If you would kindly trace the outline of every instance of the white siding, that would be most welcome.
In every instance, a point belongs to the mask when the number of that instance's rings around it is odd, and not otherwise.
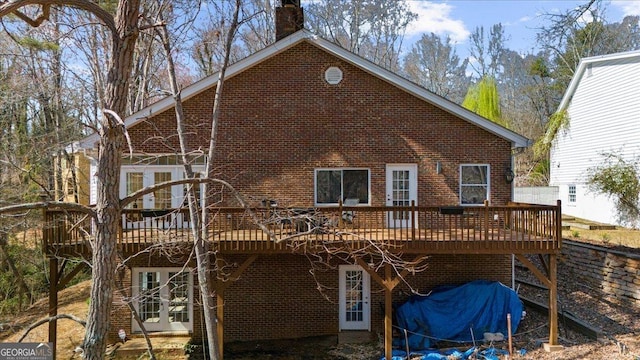
[[[559,131],[551,150],[551,186],[559,186],[565,212],[572,215],[604,222],[613,223],[613,206],[606,197],[597,197],[586,189],[586,178],[589,169],[602,163],[604,153],[614,153],[622,155],[627,159],[640,158],[640,55],[626,58],[597,61],[589,65],[583,73],[567,108],[569,123],[567,128]],[[570,184],[576,185],[578,199],[575,206],[568,207],[568,188]]]
[[[617,224],[615,213],[615,208],[612,201],[608,197],[601,195],[596,196],[596,194],[590,192],[586,186],[576,185],[576,202],[571,204],[568,200],[568,185],[558,186],[559,190],[559,197],[562,201],[562,214],[607,224]]]

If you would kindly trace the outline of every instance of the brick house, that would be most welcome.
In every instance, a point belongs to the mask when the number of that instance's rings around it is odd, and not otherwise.
[[[278,42],[236,63],[227,70],[212,177],[226,180],[245,197],[251,208],[278,236],[292,241],[276,242],[250,223],[243,208],[222,188],[213,195],[221,202],[210,230],[218,264],[226,265],[213,280],[218,300],[219,338],[224,341],[295,338],[360,331],[373,335],[385,333],[385,347],[391,348],[391,304],[406,299],[412,289],[425,293],[438,284],[461,284],[475,279],[497,280],[511,286],[514,256],[527,264],[525,254],[549,255],[549,273],[535,270],[551,290],[549,302],[555,312],[555,260],[560,248],[557,207],[511,205],[513,151],[529,145],[529,140],[436,95],[301,28],[291,34],[280,34]],[[129,258],[118,276],[127,296],[116,295],[111,333],[115,340],[119,328],[132,335],[140,331],[124,301],[132,299],[148,331],[170,334],[188,334],[198,341],[204,337],[196,278],[182,266],[194,267],[193,261],[188,261],[189,245],[182,185],[146,195],[124,211],[120,251]],[[172,98],[166,98],[125,119],[135,156],[124,156],[121,178],[122,196],[156,183],[183,178]],[[323,252],[316,247],[291,247],[292,243],[344,245],[350,238],[349,249],[363,249],[363,243],[377,243],[392,253],[427,264],[427,271],[394,273],[389,266],[372,267],[373,255],[334,257],[329,262],[333,267],[311,274],[310,254]],[[218,77],[217,73],[182,90],[190,149],[207,149],[213,97]],[[82,253],[89,251],[80,240],[54,230],[44,235],[48,251]],[[302,210],[338,221],[329,222],[332,229],[291,238],[309,219],[292,212]],[[153,251],[141,252],[162,238],[183,243],[182,251],[174,251],[172,256]],[[91,135],[79,144],[89,159],[88,173],[94,173],[95,160],[90,158],[97,138]],[[550,321],[550,344],[557,341],[554,315]],[[192,155],[195,170],[204,163],[204,156]],[[63,214],[50,211],[46,220],[53,223]],[[88,201],[95,201],[95,184],[91,182]]]

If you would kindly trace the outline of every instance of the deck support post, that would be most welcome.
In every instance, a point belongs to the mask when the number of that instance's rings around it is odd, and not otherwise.
[[[549,342],[544,344],[543,345],[545,350],[550,352],[562,349],[562,346],[558,344],[558,319],[557,296],[557,254],[549,254],[548,268],[546,266],[547,273],[546,275],[541,271],[530,261],[522,254],[514,254],[516,258],[530,270],[549,290]]]
[[[57,316],[58,304],[58,276],[59,278],[58,269],[58,259],[52,256],[49,261],[49,274],[50,278],[49,293],[49,316],[53,319],[49,321],[48,338],[48,342],[52,343],[51,351],[54,359],[56,358],[57,332],[57,320],[54,318]]]
[[[388,360],[392,359],[392,291],[394,286],[392,283],[391,265],[387,263],[385,266],[385,284],[386,282],[385,291],[385,311],[384,326],[385,330],[384,339],[384,345],[385,359]]]
[[[558,319],[557,296],[557,254],[550,254],[549,257],[549,309],[549,343],[543,345],[546,351],[555,351],[563,348],[558,343]]]
[[[246,259],[234,272],[225,278],[218,276],[215,280],[216,306],[216,328],[219,350],[219,359],[222,360],[224,353],[224,295],[225,291],[233,282],[237,281],[245,270],[256,260],[258,256],[257,254],[253,254]],[[219,256],[217,259],[217,266],[218,272],[222,267],[222,260]]]
[[[356,257],[355,259],[356,263],[369,273],[372,279],[384,288],[385,299],[384,336],[384,347],[385,359],[390,360],[392,357],[392,335],[393,331],[392,324],[392,296],[394,288],[399,284],[404,277],[412,271],[406,267],[397,277],[394,278],[391,264],[387,263],[384,264],[384,278],[378,275],[378,273],[367,264],[362,258]],[[424,255],[419,255],[412,261],[416,265],[425,259]]]
[[[225,286],[216,286],[216,328],[218,340],[219,352],[219,359],[223,360],[224,350],[224,292]]]

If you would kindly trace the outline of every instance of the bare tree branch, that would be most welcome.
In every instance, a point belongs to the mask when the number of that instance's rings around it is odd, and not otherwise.
[[[21,8],[30,5],[43,5],[43,14],[34,21],[39,25],[45,20],[38,20],[46,14],[47,19],[50,5],[69,6],[88,11],[95,15],[101,22],[111,30],[114,35],[118,33],[113,16],[102,8],[96,2],[85,0],[15,0],[11,1],[0,1],[0,18],[11,13],[16,13]],[[21,15],[16,15],[22,19]]]
[[[87,322],[73,315],[67,314],[58,314],[58,315],[41,319],[27,327],[21,336],[18,340],[18,342],[22,342],[29,333],[34,329],[41,325],[55,320],[64,319],[68,319],[76,322],[85,327]]]

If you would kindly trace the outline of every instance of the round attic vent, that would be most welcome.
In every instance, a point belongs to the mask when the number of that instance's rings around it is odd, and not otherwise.
[[[325,80],[328,84],[335,85],[339,84],[342,81],[343,77],[343,73],[341,69],[337,67],[329,67],[325,72]]]

